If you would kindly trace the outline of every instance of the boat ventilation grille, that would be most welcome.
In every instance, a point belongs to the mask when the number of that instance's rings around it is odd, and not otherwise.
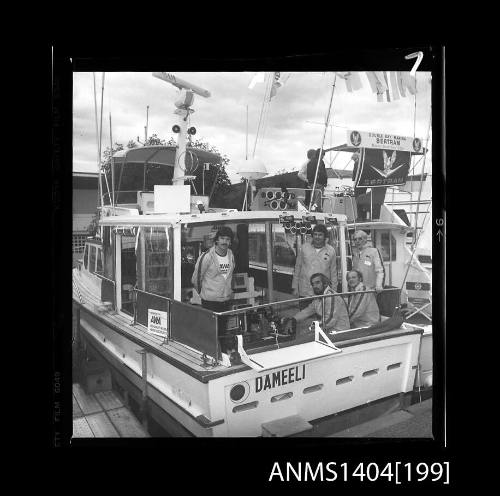
[[[288,392],[286,393],[277,395],[272,397],[271,400],[272,403],[288,399],[292,397],[293,396],[293,392]]]
[[[402,362],[397,362],[399,363],[394,363],[387,366],[387,370],[390,370],[398,368],[401,366]]]
[[[303,394],[306,394],[321,390],[323,388],[323,384],[319,384],[312,386],[308,387],[303,390]]]
[[[339,385],[348,383],[352,381],[354,376],[348,376],[337,380],[336,383],[336,385]]]
[[[379,369],[377,368],[375,369],[373,369],[363,372],[362,376],[364,377],[368,377],[369,376],[378,374]]]
[[[258,405],[258,401],[254,401],[252,402],[251,402],[236,406],[232,408],[233,413],[237,413],[239,412],[248,410],[256,408]]]

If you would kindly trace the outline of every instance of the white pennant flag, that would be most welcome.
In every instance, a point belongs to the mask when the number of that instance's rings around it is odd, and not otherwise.
[[[274,72],[273,77],[273,81],[270,94],[270,98],[268,99],[272,99],[276,94],[277,90],[283,86],[283,82],[281,80],[281,73],[279,72]]]
[[[402,87],[407,88],[411,95],[415,95],[417,91],[416,90],[416,77],[411,75],[409,72],[401,72],[401,77]]]
[[[249,89],[253,89],[257,83],[263,83],[264,81],[264,73],[260,72],[258,73],[256,73],[252,79],[248,87]]]
[[[390,80],[390,84],[392,91],[393,100],[397,100],[400,98],[398,90],[397,79],[397,72],[393,71],[391,71],[389,76]]]
[[[361,80],[358,73],[354,72],[337,72],[336,74],[340,77],[345,80],[346,84],[347,91],[351,93],[358,90],[362,88]]]
[[[402,96],[404,97],[406,96],[405,89],[407,89],[411,95],[415,95],[417,91],[416,88],[416,78],[408,72],[403,72],[399,71],[397,74],[397,78],[398,88]]]
[[[384,72],[382,71],[367,71],[366,74],[373,92],[377,94],[377,101],[382,103],[383,99],[383,93],[387,91],[388,88],[385,81]]]

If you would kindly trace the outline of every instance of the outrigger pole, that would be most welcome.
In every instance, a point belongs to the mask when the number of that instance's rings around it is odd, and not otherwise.
[[[419,193],[415,215],[415,232],[413,238],[412,247],[412,251],[404,277],[402,282],[401,289],[403,288],[409,271],[410,266],[417,248],[417,246],[421,236],[419,235],[417,240],[418,227],[417,220],[418,222],[419,205],[421,198],[421,194],[423,181],[423,177],[425,165],[425,160],[428,149],[428,145],[431,125],[432,117],[432,112],[429,118],[429,122],[426,140],[426,144],[424,148],[424,158],[421,172]],[[422,231],[424,227],[423,225]]]
[[[113,144],[112,135],[112,127],[111,112],[109,115],[110,131],[110,136],[111,162],[111,166],[112,188],[112,200],[113,216],[115,213],[115,187],[114,166],[113,149],[112,142]]]
[[[252,158],[255,158],[255,153],[260,131],[266,104],[270,98],[270,94],[272,86],[272,79],[270,73],[267,76],[267,83],[266,87],[259,117],[258,127],[257,130],[252,154]],[[269,92],[269,97],[267,96]]]
[[[104,203],[102,191],[101,176],[101,144],[100,140],[98,123],[97,110],[96,82],[95,75],[94,71],[93,76],[94,99],[95,117],[96,135],[97,155],[98,179],[98,209],[102,209]]]
[[[423,181],[425,166],[427,152],[430,132],[432,117],[432,110],[429,119],[428,130],[427,132],[426,143],[424,151],[424,155],[422,163],[421,173],[420,180],[419,191],[416,209],[415,216],[415,235],[413,238],[413,244],[415,245],[416,240],[416,236],[418,232],[418,224],[419,206],[421,198],[422,189]]]
[[[101,133],[99,133],[99,126],[97,120],[97,98],[95,82],[95,72],[93,73],[94,79],[94,103],[95,125],[95,133],[97,148],[97,169],[98,175],[97,192],[98,210],[102,209],[104,202],[104,198],[102,193],[101,172],[101,150],[102,128],[102,96],[104,92],[104,72],[102,75],[102,81],[101,104]]]
[[[320,162],[322,159],[322,153],[325,139],[327,130],[329,125],[331,112],[331,108],[336,84],[337,73],[335,73],[330,100],[323,136],[319,155],[318,160],[316,167],[314,182],[309,205],[308,209],[310,212],[314,198],[314,194],[316,185],[319,166]]]

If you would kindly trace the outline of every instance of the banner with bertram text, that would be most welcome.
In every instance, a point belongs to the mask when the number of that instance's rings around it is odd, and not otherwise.
[[[411,152],[387,149],[361,148],[360,165],[355,179],[355,188],[364,188],[385,187],[405,184],[409,172],[411,156]]]
[[[371,148],[391,150],[412,152],[413,153],[422,153],[422,141],[418,138],[394,135],[384,133],[368,132],[353,130],[347,130],[347,136],[348,146],[353,146],[363,148]]]

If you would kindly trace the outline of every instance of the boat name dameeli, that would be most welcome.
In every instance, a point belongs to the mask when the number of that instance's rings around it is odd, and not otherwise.
[[[305,373],[306,367],[303,363],[302,366],[297,366],[281,370],[273,373],[267,374],[264,377],[260,376],[256,377],[255,384],[255,392],[260,392],[260,391],[300,381],[305,378]]]

